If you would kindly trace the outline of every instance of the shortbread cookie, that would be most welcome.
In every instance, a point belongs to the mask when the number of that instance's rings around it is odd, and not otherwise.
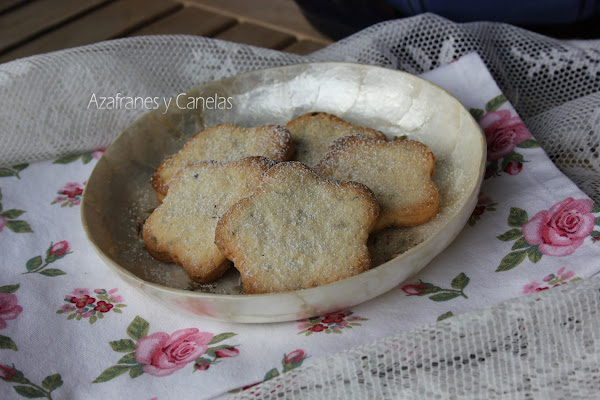
[[[290,134],[286,128],[276,125],[268,125],[251,128],[245,128],[227,123],[211,127],[199,132],[192,137],[177,154],[164,160],[159,166],[152,177],[151,182],[157,197],[161,201],[168,191],[170,179],[189,162],[211,160],[227,162],[250,156],[262,156],[278,161],[285,161],[291,159],[294,151]]]
[[[234,262],[234,266],[240,271],[245,292],[250,294],[288,291],[324,285],[362,272],[370,268],[370,258],[366,244],[369,233],[378,215],[378,205],[372,192],[364,185],[354,182],[331,182],[320,177],[306,165],[296,162],[285,162],[272,167],[264,176],[260,187],[250,196],[233,205],[221,218],[216,228],[215,243],[224,255]]]
[[[435,158],[429,148],[421,142],[406,140],[387,142],[359,136],[353,136],[339,139],[332,145],[325,156],[315,168],[315,171],[324,177],[342,181],[348,180],[363,183],[373,191],[380,205],[380,214],[375,226],[374,231],[391,226],[414,226],[430,220],[437,214],[439,205],[439,194],[431,178],[434,172]]]
[[[174,262],[183,266],[190,278],[196,282],[205,283],[212,281],[219,277],[226,271],[230,264],[214,244],[215,228],[220,217],[230,206],[250,194],[259,185],[262,176],[275,162],[262,157],[250,157],[229,163],[209,161],[190,164],[178,172],[172,181],[169,191],[163,202],[150,216],[144,224],[143,237],[147,248],[151,255],[164,262]]]
[[[382,133],[373,129],[352,124],[345,121],[334,115],[322,112],[312,112],[303,115],[287,123],[286,127],[290,132],[293,140],[295,151],[294,160],[299,161],[309,166],[314,166],[322,158],[333,141],[341,137],[360,134],[369,137],[386,140],[386,136]]]

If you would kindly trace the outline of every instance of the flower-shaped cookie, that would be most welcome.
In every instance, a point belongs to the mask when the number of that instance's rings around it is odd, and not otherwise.
[[[326,178],[344,181],[348,180],[363,183],[373,191],[381,208],[380,216],[376,223],[375,231],[392,226],[413,226],[429,221],[437,214],[439,206],[439,195],[432,178],[435,166],[435,157],[427,146],[421,142],[410,140],[401,140],[390,142],[373,139],[363,136],[349,136],[334,141],[326,154],[315,168],[316,172]]]
[[[336,183],[321,178],[306,165],[296,162],[284,162],[274,166],[264,175],[260,186],[252,195],[236,203],[222,216],[216,228],[215,243],[224,255],[232,261],[241,274],[243,286],[246,293],[268,293],[308,288],[326,284],[361,273],[370,267],[370,258],[366,243],[369,234],[378,215],[379,208],[374,195],[366,186],[355,182]]]
[[[311,112],[298,117],[287,123],[286,127],[289,131],[293,140],[295,152],[293,159],[312,167],[322,158],[333,141],[342,137],[354,135],[361,135],[386,141],[386,137],[383,133],[370,128],[352,124],[334,115],[322,112]]]
[[[164,160],[159,166],[152,177],[151,182],[158,200],[161,201],[167,193],[171,180],[179,170],[183,168],[187,163],[209,160],[228,162],[251,156],[262,156],[278,161],[290,160],[294,152],[292,139],[288,130],[282,126],[274,125],[267,125],[250,128],[246,128],[228,123],[223,123],[206,129],[195,134],[178,153]]]
[[[210,282],[222,275],[231,264],[220,252],[214,244],[215,228],[220,217],[230,206],[250,194],[259,185],[262,176],[274,162],[269,159],[261,157],[249,157],[235,162],[223,163],[214,161],[191,164],[180,171],[174,178],[168,193],[163,202],[150,216],[144,224],[143,235],[146,247],[152,256],[164,262],[174,262],[182,265],[192,280],[202,283]]]

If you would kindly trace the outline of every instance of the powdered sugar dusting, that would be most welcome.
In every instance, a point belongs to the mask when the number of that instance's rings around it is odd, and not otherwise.
[[[178,153],[161,164],[156,170],[161,182],[168,184],[178,171],[191,162],[214,160],[228,162],[251,156],[261,156],[280,161],[289,160],[293,153],[293,145],[290,133],[285,127],[277,125],[268,125],[251,128],[245,128],[231,124],[219,124],[199,132],[190,139]]]
[[[320,178],[305,166],[294,162],[278,164],[267,173],[259,190],[249,198],[238,204],[223,217],[217,232],[219,247],[230,257],[241,272],[246,291],[254,293],[290,290],[317,286],[360,273],[369,267],[369,259],[366,243],[370,227],[377,215],[377,207],[372,194],[361,185],[329,182]]]
[[[235,202],[251,194],[260,181],[262,175],[272,164],[271,160],[256,157],[229,163],[213,161],[202,162],[188,165],[175,176],[168,194],[161,205],[149,217],[144,227],[144,238],[149,249],[155,252],[168,253],[174,261],[182,265],[192,279],[202,282],[214,280],[224,272],[228,263],[214,244],[214,233],[218,220]]]
[[[303,115],[289,122],[286,126],[290,132],[294,142],[295,151],[294,160],[302,162],[310,166],[314,166],[319,161],[333,141],[342,137],[356,135],[362,135],[376,139],[385,140],[386,136],[380,132],[369,128],[351,124],[341,119],[334,115],[321,112],[312,112]]]
[[[343,181],[356,181],[365,184],[374,192],[381,207],[381,213],[376,229],[380,229],[391,225],[409,226],[424,222],[432,218],[438,210],[438,193],[431,179],[434,169],[434,159],[428,147],[419,142],[406,140],[390,142],[381,141],[362,136],[353,136],[336,140],[323,158],[315,168],[317,172],[326,177]]]

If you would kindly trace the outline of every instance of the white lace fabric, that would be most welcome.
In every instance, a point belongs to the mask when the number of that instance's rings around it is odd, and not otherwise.
[[[594,399],[600,391],[600,279],[592,279],[541,292],[461,315],[324,358],[258,385],[238,394],[235,398],[244,399],[407,399],[411,398],[432,399]]]

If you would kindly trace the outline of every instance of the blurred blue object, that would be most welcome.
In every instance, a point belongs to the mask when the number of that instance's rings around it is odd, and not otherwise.
[[[513,24],[530,25],[559,24],[571,24],[598,16],[600,2],[595,0],[508,0],[498,1],[464,0],[383,0],[389,5],[406,16],[410,16],[428,12],[434,13],[457,22],[484,21],[499,21]]]
[[[510,23],[550,36],[565,38],[600,38],[600,0],[512,0],[492,1],[470,0],[295,0],[308,20],[318,29],[326,35],[334,39],[339,39],[379,22],[387,20],[408,17],[427,12],[436,14],[456,22],[487,21]]]

